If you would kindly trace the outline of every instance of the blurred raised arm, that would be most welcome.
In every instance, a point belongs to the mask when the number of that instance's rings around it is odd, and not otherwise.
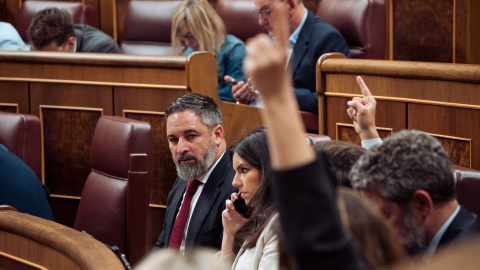
[[[280,17],[276,20],[272,19],[276,24],[274,27],[277,31],[276,35],[277,39],[275,43],[266,35],[260,35],[247,43],[247,57],[244,62],[244,67],[247,77],[251,77],[256,88],[260,91],[264,104],[264,108],[262,115],[264,122],[268,129],[269,149],[270,149],[272,166],[275,169],[287,169],[297,167],[312,162],[315,158],[314,152],[301,135],[304,131],[304,127],[298,112],[298,105],[292,87],[290,72],[285,69],[285,65],[287,57],[287,52],[286,43],[288,39],[288,23],[286,18],[279,11]]]

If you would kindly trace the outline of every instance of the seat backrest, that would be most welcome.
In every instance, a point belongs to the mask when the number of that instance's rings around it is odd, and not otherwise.
[[[467,210],[480,216],[480,195],[479,197],[480,189],[480,171],[475,170],[458,166],[454,166],[454,175],[456,183],[456,192],[457,198],[459,203],[467,209]]]
[[[75,229],[85,231],[100,241],[110,246],[116,246],[131,260],[128,250],[135,250],[141,254],[132,259],[137,260],[145,255],[146,247],[147,212],[150,195],[150,179],[145,184],[145,181],[129,181],[129,162],[131,153],[146,153],[148,157],[147,171],[150,178],[152,174],[152,144],[150,124],[126,118],[111,116],[102,116],[99,120],[95,129],[91,149],[91,157],[92,169],[85,183],[74,224]],[[135,209],[136,213],[132,215],[128,209]],[[128,241],[128,239],[138,239],[139,241]]]
[[[320,0],[317,8],[316,15],[320,17],[339,30],[346,40],[349,47],[352,58],[373,59],[386,59],[386,27],[387,23],[386,18],[386,12],[384,0]]]
[[[98,23],[97,12],[91,5],[87,4],[77,3],[73,2],[53,1],[24,1],[21,7],[18,17],[16,29],[22,38],[26,43],[30,43],[28,37],[28,30],[30,23],[32,19],[38,11],[42,10],[48,7],[56,7],[61,9],[65,9],[72,15],[74,24],[87,24],[98,28]]]
[[[180,0],[174,1],[129,1],[124,21],[123,31],[120,45],[123,53],[128,54],[161,55],[172,55],[173,51],[171,47],[171,36],[172,18],[176,9],[181,2]]]
[[[0,112],[0,143],[4,145],[14,154],[26,163],[36,174],[40,180],[42,176],[41,167],[41,159],[42,155],[41,150],[41,131],[39,118],[34,115]]]
[[[215,5],[215,9],[218,14],[222,19],[226,27],[227,33],[235,36],[243,41],[245,41],[249,38],[253,37],[260,33],[266,33],[265,28],[258,23],[258,17],[252,12],[255,8],[253,0],[217,0]]]

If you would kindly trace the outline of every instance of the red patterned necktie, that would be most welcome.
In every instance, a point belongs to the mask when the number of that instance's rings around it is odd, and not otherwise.
[[[186,224],[192,199],[197,190],[198,186],[203,183],[195,179],[188,180],[184,199],[179,213],[174,224],[170,238],[169,244],[169,248],[180,250],[179,249],[181,245],[183,236],[185,229]]]

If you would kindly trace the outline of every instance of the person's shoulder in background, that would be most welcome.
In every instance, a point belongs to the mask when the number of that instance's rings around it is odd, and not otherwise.
[[[24,42],[15,28],[10,23],[4,22],[0,22],[0,50],[24,51],[29,51],[30,49],[29,48]]]

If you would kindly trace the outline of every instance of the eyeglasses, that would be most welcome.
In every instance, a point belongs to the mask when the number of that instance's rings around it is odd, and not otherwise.
[[[266,6],[263,7],[259,10],[254,10],[252,11],[255,15],[260,16],[260,15],[265,18],[268,18],[271,14],[271,13],[277,4],[284,2],[286,0],[281,0],[276,2],[271,6],[270,7]]]
[[[181,42],[185,42],[185,40],[189,40],[189,41],[196,38],[195,37],[195,36],[189,32],[190,33],[188,33],[184,35],[180,35],[180,40]]]
[[[259,10],[255,10],[251,11],[257,16],[261,16],[260,15],[263,17],[269,17],[274,7],[273,6],[268,8],[263,8]]]

